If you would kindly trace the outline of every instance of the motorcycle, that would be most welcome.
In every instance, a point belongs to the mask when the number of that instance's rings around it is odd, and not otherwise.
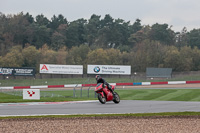
[[[108,86],[104,87],[103,83],[98,83],[95,89],[95,93],[96,92],[98,96],[98,101],[99,99],[100,103],[104,104],[108,101],[112,101],[117,104],[118,103],[120,102],[120,98],[117,92],[114,92],[115,95],[113,96],[112,92],[106,87]],[[115,88],[115,85],[111,85],[113,92]]]

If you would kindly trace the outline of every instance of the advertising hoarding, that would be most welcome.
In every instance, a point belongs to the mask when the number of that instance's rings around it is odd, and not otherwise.
[[[28,67],[24,68],[26,67],[22,68],[24,67],[19,68],[15,67],[0,67],[0,75],[6,75],[21,76],[34,76],[35,74],[35,68],[26,68]]]
[[[149,78],[171,78],[172,74],[172,68],[146,68],[146,77]]]
[[[81,65],[61,65],[45,64],[40,64],[40,73],[55,74],[83,74],[83,66]]]
[[[87,73],[90,74],[109,74],[124,75],[131,75],[131,66],[119,65],[88,65],[87,68]]]

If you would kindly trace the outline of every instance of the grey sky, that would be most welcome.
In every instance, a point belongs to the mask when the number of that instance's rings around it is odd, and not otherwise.
[[[131,21],[132,24],[138,17],[142,21],[142,25],[151,25],[157,23],[161,24],[166,23],[173,26],[172,29],[176,31],[182,31],[183,27],[187,27],[188,31],[192,30],[194,28],[200,28],[200,0],[0,0],[0,12],[6,14],[16,14],[23,11],[24,13],[28,12],[35,17],[37,15],[42,14],[50,19],[54,15],[62,14],[68,21],[72,21],[81,18],[89,19],[92,14],[101,15],[103,18],[106,14],[110,14],[114,19],[120,18],[126,21]]]

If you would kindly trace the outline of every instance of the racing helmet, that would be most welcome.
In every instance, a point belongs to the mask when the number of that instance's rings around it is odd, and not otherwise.
[[[97,81],[102,78],[101,77],[100,75],[97,75],[95,76],[96,80]]]

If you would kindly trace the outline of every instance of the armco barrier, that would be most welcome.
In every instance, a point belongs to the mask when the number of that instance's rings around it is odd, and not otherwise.
[[[0,87],[0,89],[14,89],[14,87]]]
[[[6,87],[0,87],[0,89],[33,89],[48,88],[67,88],[72,87],[70,88],[77,87],[94,87],[97,85],[95,84],[69,84],[65,85],[50,85],[34,86],[22,86]],[[193,84],[195,83],[200,84],[200,81],[168,81],[164,82],[143,82],[127,83],[110,83],[111,85],[122,86],[132,86],[147,85],[162,85],[167,84],[165,85],[169,84],[167,85],[182,84]]]
[[[169,81],[168,84],[186,84],[186,81]]]
[[[22,89],[20,88],[26,89],[30,89],[32,87],[30,86],[14,86],[14,89]]]
[[[133,83],[116,83],[116,86],[133,86]]]
[[[186,84],[199,83],[200,83],[200,81],[186,81]]]
[[[142,82],[142,85],[146,85],[147,87],[147,85],[151,85],[151,82]]]
[[[151,82],[151,85],[159,85],[164,84],[168,84],[168,82]]]
[[[44,86],[32,86],[29,88],[34,89],[40,88],[40,89],[44,88],[48,88],[48,86],[46,85],[42,85]]]
[[[67,84],[69,85],[64,85],[65,88],[76,87],[82,87],[82,84]]]
[[[64,88],[64,85],[48,85],[48,88]]]
[[[132,84],[135,86],[136,85],[142,85],[142,82],[137,82]]]
[[[82,84],[82,87],[93,87],[97,85],[98,84]]]

